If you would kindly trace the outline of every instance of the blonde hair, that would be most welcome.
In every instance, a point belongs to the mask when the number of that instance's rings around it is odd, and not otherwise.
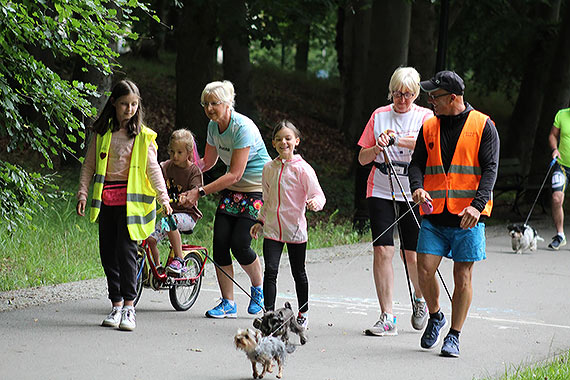
[[[399,67],[393,73],[390,80],[389,87],[388,100],[392,100],[392,92],[398,91],[402,88],[409,90],[416,96],[419,94],[420,88],[420,75],[415,68],[411,67]]]
[[[192,132],[187,129],[179,129],[174,131],[171,135],[168,146],[168,150],[172,149],[172,144],[175,142],[181,142],[185,144],[188,153],[191,153],[190,156],[193,162],[195,161],[194,155],[195,147],[194,136]]]
[[[235,92],[233,84],[227,80],[222,81],[217,81],[211,82],[207,84],[202,92],[200,100],[203,103],[205,100],[205,96],[212,95],[219,100],[229,105],[233,109],[235,105]]]

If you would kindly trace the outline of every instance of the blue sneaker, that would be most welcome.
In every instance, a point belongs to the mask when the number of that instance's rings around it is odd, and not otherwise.
[[[264,304],[264,300],[263,291],[261,287],[257,287],[251,286],[251,299],[248,308],[248,313],[254,315],[259,313],[262,311]]]
[[[230,304],[229,300],[222,298],[221,302],[217,306],[210,310],[205,313],[206,317],[222,319],[220,318],[237,318],[237,308],[236,304],[232,305]]]
[[[442,320],[437,320],[434,318],[429,318],[426,328],[421,338],[420,346],[425,349],[430,349],[439,343],[440,339],[440,331],[447,325],[447,321],[444,315],[442,314]]]
[[[454,335],[448,334],[444,339],[443,345],[441,351],[441,355],[447,357],[459,357],[460,352],[459,351],[459,341],[458,337]]]

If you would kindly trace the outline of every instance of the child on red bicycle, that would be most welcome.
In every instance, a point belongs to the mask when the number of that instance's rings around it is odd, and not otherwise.
[[[173,215],[177,229],[165,226],[161,223],[156,223],[155,231],[146,239],[157,267],[161,270],[159,252],[157,244],[167,236],[174,251],[174,258],[167,265],[165,271],[168,275],[179,276],[185,272],[186,268],[184,262],[180,232],[192,231],[197,221],[203,216],[197,206],[187,207],[180,205],[178,201],[178,194],[203,185],[203,179],[201,171],[196,164],[197,158],[193,135],[188,129],[179,129],[172,133],[168,146],[170,159],[160,163],[172,203]]]

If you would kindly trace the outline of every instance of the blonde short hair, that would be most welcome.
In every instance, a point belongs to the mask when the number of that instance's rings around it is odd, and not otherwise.
[[[225,80],[223,81],[217,81],[211,82],[207,84],[202,92],[200,100],[203,103],[205,100],[205,96],[212,95],[219,100],[229,105],[233,109],[235,105],[235,91],[232,82]]]
[[[392,92],[398,91],[402,88],[405,88],[411,92],[415,95],[418,95],[420,90],[420,75],[415,68],[411,67],[398,67],[394,72],[390,80],[389,87],[388,100],[392,100]]]
[[[181,142],[185,144],[188,153],[194,153],[194,136],[190,130],[186,129],[179,129],[174,131],[171,135],[170,140],[168,146],[169,150],[171,149],[174,142]]]

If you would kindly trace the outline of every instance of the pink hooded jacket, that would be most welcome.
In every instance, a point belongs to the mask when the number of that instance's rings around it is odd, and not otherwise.
[[[263,197],[264,202],[258,218],[264,225],[263,229],[264,237],[281,242],[302,243],[307,241],[307,225],[305,214],[307,200],[314,198],[318,205],[317,212],[323,208],[326,200],[314,170],[300,155],[295,155],[291,160],[284,160],[277,158],[265,164],[262,175]]]

